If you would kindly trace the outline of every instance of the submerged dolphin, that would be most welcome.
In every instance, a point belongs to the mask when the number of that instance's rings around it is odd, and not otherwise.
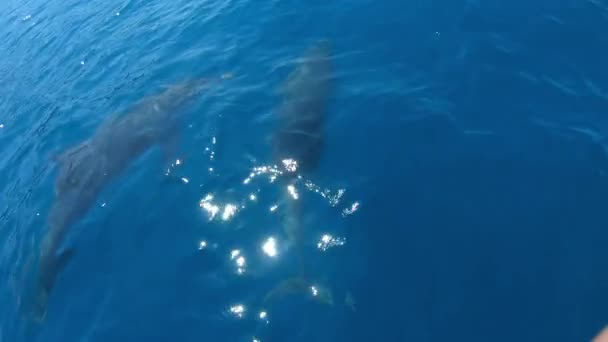
[[[330,56],[331,50],[329,42],[324,40],[316,43],[304,54],[297,66],[288,77],[280,92],[284,98],[277,112],[278,127],[273,137],[273,153],[275,158],[287,166],[288,171],[293,171],[290,176],[284,178],[284,186],[291,187],[297,178],[294,170],[304,173],[312,172],[318,166],[324,142],[324,128],[328,103],[332,92],[332,65]],[[286,209],[283,227],[289,241],[295,247],[299,265],[299,273],[297,277],[285,280],[267,294],[265,302],[279,296],[310,290],[312,285],[309,281],[305,270],[302,247],[303,239],[302,215],[299,200],[288,197],[286,201]],[[323,289],[319,292],[319,287],[314,287],[314,294],[318,300],[328,304],[332,303],[331,293]]]
[[[131,162],[155,145],[170,146],[175,140],[180,123],[180,113],[209,83],[209,79],[195,79],[170,86],[161,93],[144,99],[122,115],[113,116],[101,124],[93,136],[56,157],[58,172],[55,184],[55,198],[48,217],[48,230],[42,243],[38,269],[34,314],[38,320],[45,318],[48,298],[58,274],[73,254],[72,248],[60,252],[60,247],[70,227],[82,218],[92,206],[103,188],[112,180],[126,169]]]
[[[311,47],[300,60],[298,66],[289,75],[280,92],[285,97],[277,112],[278,128],[274,136],[273,143],[275,158],[279,160],[291,159],[297,162],[299,171],[309,172],[315,169],[319,162],[324,141],[324,136],[323,132],[327,106],[331,93],[331,87],[332,67],[330,59],[330,42],[321,40]]]

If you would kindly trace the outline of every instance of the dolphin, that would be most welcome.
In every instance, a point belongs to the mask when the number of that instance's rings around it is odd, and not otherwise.
[[[48,299],[57,277],[74,253],[73,248],[61,249],[69,228],[85,216],[96,200],[99,194],[107,184],[118,176],[136,159],[155,145],[160,145],[167,153],[175,141],[182,117],[180,113],[211,83],[209,79],[199,78],[168,86],[163,92],[143,99],[125,113],[111,116],[101,124],[91,137],[67,150],[54,158],[58,169],[55,185],[55,197],[47,219],[48,229],[43,239],[39,258],[34,309],[34,315],[37,320],[42,320],[46,317]]]
[[[324,141],[324,136],[323,132],[328,102],[331,95],[332,81],[332,67],[330,57],[331,48],[329,41],[324,40],[318,42],[311,47],[300,60],[297,66],[289,75],[280,89],[280,93],[284,98],[277,112],[278,127],[273,138],[273,144],[275,158],[282,161],[287,160],[292,160],[298,163],[298,170],[305,172],[313,171],[318,165]]]
[[[299,60],[295,68],[288,76],[280,90],[283,99],[276,113],[277,127],[273,136],[272,145],[274,159],[283,163],[288,172],[282,183],[286,188],[286,195],[297,180],[297,174],[304,173],[311,173],[317,168],[321,158],[324,142],[324,128],[326,120],[328,102],[332,94],[333,72],[331,60],[331,47],[329,41],[321,40],[312,45]],[[281,296],[308,291],[312,291],[319,301],[328,304],[333,303],[330,293],[325,290],[319,291],[320,286],[315,286],[310,282],[306,273],[303,254],[303,235],[302,216],[300,202],[297,198],[286,196],[285,201],[285,213],[283,223],[283,229],[290,243],[294,245],[299,263],[297,276],[283,281],[266,295],[264,301],[269,301]]]

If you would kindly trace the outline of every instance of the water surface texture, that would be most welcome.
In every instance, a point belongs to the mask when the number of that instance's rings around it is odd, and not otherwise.
[[[608,4],[606,0],[455,1],[131,0],[109,1],[3,0],[0,11],[0,341],[588,341],[608,323],[608,38]],[[67,262],[40,262],[45,239],[62,225],[52,218],[58,207],[72,219],[51,249],[54,256],[74,252]],[[166,102],[149,99],[192,79],[210,80],[186,104],[179,95]],[[62,153],[84,141],[104,142],[100,149],[61,168]],[[51,264],[52,288],[41,303],[40,268]],[[111,122],[131,113],[134,119],[120,129]],[[164,113],[153,119],[136,113]]]

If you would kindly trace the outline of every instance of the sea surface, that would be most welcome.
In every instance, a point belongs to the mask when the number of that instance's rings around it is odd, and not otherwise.
[[[0,2],[0,342],[45,341],[543,341],[589,341],[608,321],[608,3],[604,0],[417,0],[296,1],[292,0],[4,0]],[[54,200],[57,155],[91,136],[104,120],[175,83],[202,76],[217,80],[190,106],[168,171],[159,147],[134,159],[128,169],[104,188],[93,208],[70,229],[66,244],[77,252],[58,276],[44,321],[34,321],[30,315],[41,243],[49,227],[47,217]],[[318,40],[328,40],[332,46],[333,86],[327,108],[319,166],[301,177],[292,191],[302,203],[302,233],[297,245],[285,233],[285,188],[272,149],[276,113],[285,94],[280,89],[305,51]],[[310,287],[295,286],[266,301],[277,284],[300,274],[305,263]],[[318,300],[320,292],[332,300]]]

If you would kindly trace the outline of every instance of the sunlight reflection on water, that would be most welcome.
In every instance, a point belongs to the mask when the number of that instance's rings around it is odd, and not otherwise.
[[[346,205],[341,205],[346,192],[344,188],[333,189],[319,185],[309,179],[305,179],[296,173],[297,161],[286,160],[281,166],[273,165],[254,166],[238,184],[230,184],[226,186],[227,191],[224,195],[221,190],[216,189],[203,195],[199,202],[199,206],[210,224],[228,227],[235,224],[235,219],[242,217],[251,224],[250,214],[259,219],[272,215],[274,221],[280,220],[279,230],[261,231],[262,237],[258,239],[255,247],[249,247],[245,240],[239,242],[240,247],[235,247],[225,250],[231,264],[231,271],[243,281],[255,281],[264,279],[258,270],[265,268],[273,268],[299,258],[298,253],[285,249],[290,247],[285,235],[290,236],[289,228],[282,226],[293,212],[293,203],[307,202],[316,197],[335,213],[336,218],[342,220],[360,210],[360,202],[354,201]],[[318,279],[311,281],[295,278],[288,279],[271,291],[252,297],[236,292],[235,302],[225,304],[227,308],[228,316],[240,320],[256,320],[269,327],[273,305],[283,301],[284,296],[294,294],[328,305],[328,310],[334,305],[332,285]],[[294,241],[299,244],[314,246],[310,251],[320,253],[346,245],[347,239],[341,236],[338,230],[326,229],[319,235],[303,227],[302,238],[309,241]],[[207,249],[209,244],[208,240],[202,240],[198,242],[199,250]],[[238,232],[236,228],[221,231],[232,236]],[[280,263],[266,264],[263,259],[276,259]],[[338,304],[350,307],[352,301]],[[250,229],[260,229],[255,226]],[[252,314],[246,315],[249,310]]]

